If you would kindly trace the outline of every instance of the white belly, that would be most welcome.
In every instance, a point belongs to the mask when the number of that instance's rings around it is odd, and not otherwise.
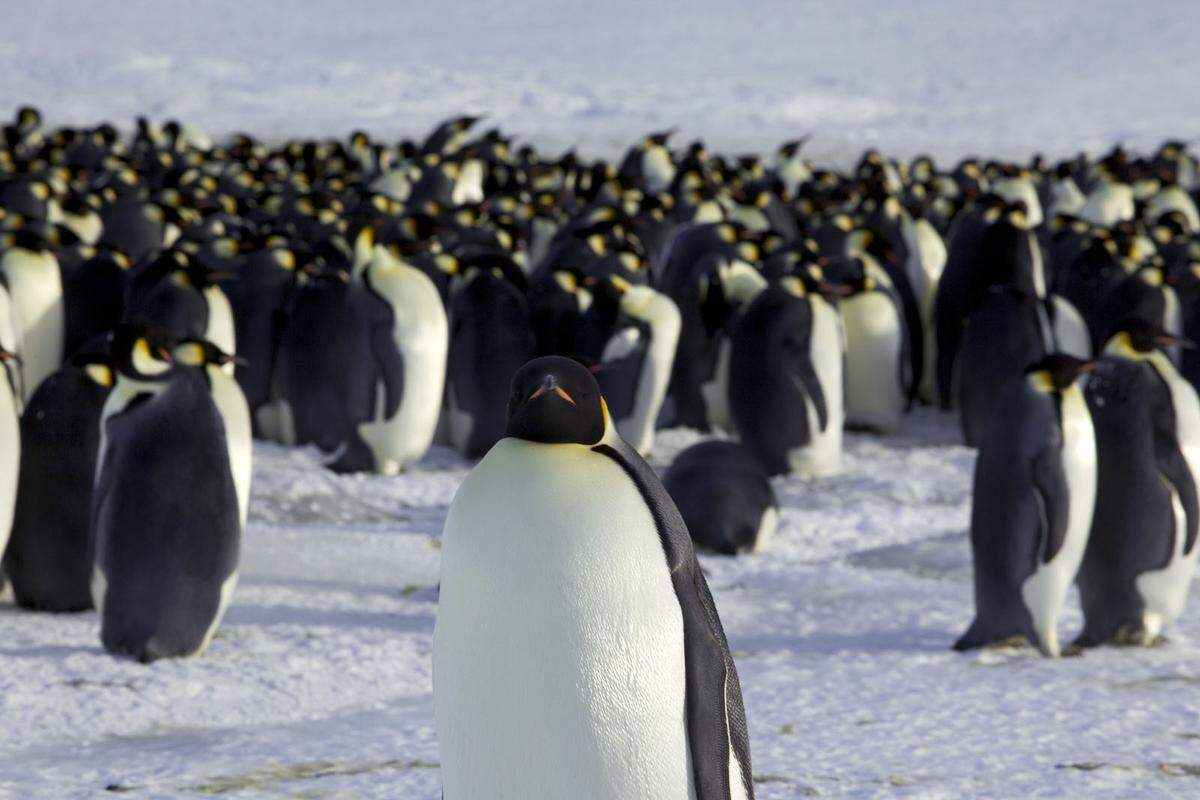
[[[893,431],[898,427],[907,399],[900,377],[904,330],[895,306],[888,296],[880,292],[864,292],[845,301],[841,304],[846,339],[845,384],[846,421],[883,431]]]
[[[701,391],[706,407],[707,418],[710,426],[730,434],[736,433],[729,407],[728,394],[730,361],[733,344],[728,336],[723,335],[718,341],[715,368],[712,380],[702,384]]]
[[[61,363],[64,331],[61,277],[56,259],[50,254],[33,254],[15,249],[0,259],[0,266],[7,280],[18,331],[20,354],[23,360],[22,373],[23,400],[27,400],[45,377],[57,370]]]
[[[1022,585],[1022,598],[1032,617],[1043,651],[1052,658],[1060,655],[1057,627],[1058,616],[1077,573],[1085,551],[1092,522],[1097,484],[1095,434],[1082,392],[1075,386],[1064,393],[1062,403],[1063,432],[1062,463],[1069,495],[1068,518],[1065,539],[1058,553],[1050,562],[1042,564]]]
[[[583,446],[534,444],[505,438],[484,458],[459,489],[448,515],[443,542],[441,591],[434,646],[435,707],[446,800],[615,800],[681,800],[694,797],[686,730],[682,618],[653,520],[637,489],[617,463]]]
[[[1059,351],[1083,359],[1091,359],[1092,349],[1090,335],[1086,323],[1076,308],[1066,299],[1058,295],[1050,295],[1049,299],[1055,306],[1054,332]]]
[[[844,418],[843,385],[844,336],[839,312],[819,297],[812,297],[813,320],[811,356],[815,372],[824,394],[829,421],[824,431],[819,429],[819,420],[814,406],[807,399],[805,409],[813,435],[810,444],[791,451],[788,456],[792,472],[803,478],[825,477],[834,474],[840,469]]]
[[[448,323],[444,308],[432,282],[421,271],[399,264],[384,279],[377,281],[377,289],[385,292],[394,312],[394,339],[403,359],[404,381],[401,403],[395,415],[386,419],[378,412],[375,420],[359,427],[360,434],[373,452],[377,471],[392,475],[424,456],[432,443],[437,427],[443,398],[448,344]],[[382,409],[382,386],[379,386],[380,400],[376,407]]]
[[[620,435],[643,456],[647,456],[653,447],[656,422],[666,394],[681,328],[681,317],[675,304],[664,295],[655,293],[655,302],[651,312],[642,317],[650,326],[651,341],[639,376],[633,411],[629,418],[618,421],[617,425]]]
[[[244,530],[247,517],[252,471],[252,432],[249,409],[244,396],[237,382],[220,367],[207,366],[211,387],[211,395],[224,423],[227,451],[239,508],[239,519]]]
[[[1171,624],[1183,611],[1200,550],[1200,543],[1188,554],[1183,554],[1186,543],[1186,521],[1182,506],[1173,490],[1172,501],[1176,522],[1172,559],[1164,569],[1146,573],[1138,577],[1136,585],[1146,605],[1144,626],[1151,640],[1164,627]],[[1200,403],[1195,390],[1174,368],[1163,354],[1156,351],[1150,356],[1150,361],[1168,386],[1175,415],[1176,437],[1194,482],[1200,487]]]
[[[236,354],[236,339],[233,314],[231,306],[225,294],[219,287],[211,286],[203,291],[208,311],[208,320],[204,337],[228,354]],[[229,375],[233,375],[235,367],[232,363],[223,368]]]
[[[0,555],[2,555],[9,539],[14,515],[20,463],[20,438],[17,405],[14,393],[8,379],[8,371],[4,365],[0,363]]]

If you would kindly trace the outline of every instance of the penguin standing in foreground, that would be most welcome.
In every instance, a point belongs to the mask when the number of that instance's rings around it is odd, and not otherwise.
[[[1027,369],[1024,379],[1010,383],[1003,394],[1004,420],[990,429],[981,446],[974,479],[971,532],[974,567],[976,618],[954,648],[961,651],[1018,638],[1029,640],[1050,658],[1061,655],[1056,620],[1084,555],[1094,507],[1097,479],[1095,434],[1082,387],[1091,364],[1064,354],[1051,354]]]
[[[593,376],[580,364],[561,357],[544,357],[527,363],[513,378],[506,434],[462,483],[450,508],[443,534],[441,588],[433,658],[435,707],[445,800],[525,800],[529,798],[676,800],[750,800],[754,797],[745,717],[737,675],[715,607],[682,518],[652,470],[616,432]]]
[[[359,426],[359,434],[372,451],[376,472],[393,475],[424,456],[433,440],[443,399],[448,341],[448,321],[436,287],[423,272],[395,259],[384,248],[378,247],[364,274],[365,286],[383,301],[391,311],[393,338],[402,363],[403,377],[399,382],[400,395],[394,414],[385,413],[386,385],[381,379],[378,384],[378,397],[373,418]]]
[[[1078,579],[1085,626],[1076,644],[1086,647],[1109,643],[1150,646],[1183,610],[1198,556],[1197,449],[1200,444],[1200,409],[1195,390],[1178,374],[1161,348],[1182,342],[1145,322],[1130,321],[1111,340],[1087,390],[1096,431],[1098,456],[1098,487],[1094,523]]]
[[[682,515],[696,547],[726,555],[763,552],[777,529],[779,520],[778,503],[768,475],[751,453],[735,442],[711,440],[690,447],[677,456],[663,478],[663,484]]]
[[[78,352],[67,365],[46,379],[33,394],[21,419],[21,472],[11,539],[2,566],[13,587],[16,602],[21,608],[57,612],[71,612],[92,609],[90,590],[92,551],[89,533],[89,517],[100,435],[100,415],[114,379],[107,356],[93,352]]]
[[[647,286],[634,286],[617,276],[610,276],[610,280],[620,294],[619,308],[626,324],[620,325],[603,350],[598,380],[605,397],[614,399],[610,408],[619,434],[644,456],[652,449],[656,424],[669,381],[681,326],[680,311],[669,297]]]
[[[199,369],[172,366],[168,342],[161,332],[138,325],[122,325],[113,333],[112,354],[118,377],[104,407],[91,519],[95,549],[92,594],[101,622],[101,642],[107,651],[146,663],[166,657],[199,655],[211,641],[236,584],[241,529],[238,493],[222,416]]]

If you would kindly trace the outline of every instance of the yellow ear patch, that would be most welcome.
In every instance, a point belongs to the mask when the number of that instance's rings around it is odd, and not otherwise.
[[[787,276],[781,279],[780,283],[782,287],[791,294],[797,297],[802,298],[808,294],[802,280],[795,276]]]
[[[1030,374],[1028,377],[1029,382],[1036,391],[1044,393],[1053,393],[1055,390],[1054,382],[1049,372],[1045,370],[1040,370]]]
[[[86,375],[95,383],[100,386],[111,387],[113,383],[113,375],[110,367],[102,364],[87,364],[84,369]]]
[[[278,249],[273,251],[272,256],[273,260],[281,267],[289,271],[294,271],[296,267],[296,260],[295,255],[291,250],[283,249]]]

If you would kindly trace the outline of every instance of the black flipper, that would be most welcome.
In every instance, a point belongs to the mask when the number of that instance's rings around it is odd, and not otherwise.
[[[1160,378],[1160,383],[1164,388],[1160,395],[1162,400],[1154,405],[1152,412],[1154,435],[1155,458],[1159,471],[1177,494],[1185,513],[1185,537],[1184,554],[1189,555],[1197,542],[1197,528],[1200,523],[1200,501],[1197,497],[1197,489],[1188,464],[1180,448],[1176,437],[1175,414],[1165,382]]]
[[[795,373],[798,380],[813,403],[817,415],[819,430],[824,432],[828,425],[828,410],[822,387],[811,361],[806,359],[797,365]],[[811,442],[816,433],[810,431],[808,439],[803,444]]]
[[[376,326],[371,335],[371,351],[378,368],[380,381],[384,389],[384,399],[383,418],[390,418],[396,414],[402,400],[404,384],[404,363],[403,356],[397,347],[390,327]]]
[[[1033,461],[1033,487],[1042,517],[1041,563],[1048,563],[1057,555],[1065,540],[1069,515],[1069,490],[1062,465],[1061,450],[1057,447],[1051,447],[1042,451]]]
[[[747,725],[737,672],[710,592],[695,555],[691,539],[682,517],[657,476],[641,457],[619,438],[612,446],[601,444],[592,449],[611,458],[625,470],[645,500],[654,518],[683,618],[686,673],[686,701],[688,736],[691,752],[697,800],[726,800],[730,798],[730,749],[737,758],[747,799],[754,799]]]

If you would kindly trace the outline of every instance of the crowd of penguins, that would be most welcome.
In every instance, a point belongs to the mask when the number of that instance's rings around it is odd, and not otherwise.
[[[770,476],[818,478],[838,471],[844,428],[891,432],[916,402],[958,410],[966,443],[979,448],[972,521],[977,616],[959,649],[1027,638],[1049,655],[1060,654],[1055,621],[1072,582],[1079,583],[1086,624],[1078,643],[1152,643],[1181,611],[1196,558],[1200,356],[1185,340],[1200,323],[1200,172],[1183,144],[1170,142],[1147,158],[1117,148],[1101,158],[1018,164],[965,159],[949,170],[922,156],[902,164],[869,149],[850,172],[817,170],[794,140],[766,158],[718,156],[699,142],[673,149],[670,132],[644,137],[614,164],[569,153],[551,158],[465,116],[445,121],[423,141],[380,142],[359,131],[345,140],[266,142],[241,134],[219,144],[181,124],[44,129],[38,110],[24,107],[3,130],[0,161],[0,517],[4,570],[20,606],[51,611],[99,610],[105,648],[143,661],[203,651],[233,590],[251,477],[251,437],[320,448],[334,471],[397,474],[439,441],[477,459],[504,436],[513,375],[536,356],[570,356],[594,373],[619,434],[643,456],[653,449],[656,428],[675,425],[726,434],[684,450],[663,478],[698,547],[731,554],[762,549],[779,519]]]

